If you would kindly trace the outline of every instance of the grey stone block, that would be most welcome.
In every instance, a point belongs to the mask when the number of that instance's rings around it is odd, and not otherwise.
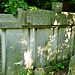
[[[30,23],[32,25],[52,25],[52,22],[51,22],[54,18],[53,19],[54,15],[54,12],[50,11],[46,10],[48,11],[42,10],[29,10],[27,14],[27,23]]]
[[[69,68],[68,75],[75,75],[75,55],[70,59]]]
[[[54,11],[58,13],[61,13],[62,11],[63,4],[59,2],[52,2],[52,11]]]
[[[37,61],[35,65],[37,67],[38,66],[42,66],[49,65],[50,61],[52,61],[55,56],[53,56],[54,52],[53,54],[53,46],[52,48],[53,42],[53,30],[51,29],[38,29],[37,32],[37,39],[36,43],[37,41],[36,47],[37,45],[36,50],[36,55],[35,53],[36,57],[36,60],[34,61]]]
[[[58,42],[58,47],[57,60],[59,62],[67,60],[70,58],[70,49],[71,45],[69,44],[71,43],[70,40],[71,42],[70,36],[71,38],[70,32],[71,34],[70,28],[61,28],[59,29]]]
[[[0,14],[0,28],[20,28],[19,25],[19,23],[17,19],[11,14]]]
[[[7,64],[6,62],[6,75],[18,75],[22,70],[23,72],[23,70],[27,64],[26,65],[26,60],[24,60],[28,58],[29,57],[25,57],[25,53],[28,52],[29,48],[28,50],[29,46],[28,48],[29,44],[28,35],[28,31],[26,28],[25,30],[19,29],[14,30],[16,29],[9,29],[7,30],[6,31],[6,54],[7,52],[6,60]],[[23,61],[23,64],[18,66],[18,65],[13,64],[21,61]]]

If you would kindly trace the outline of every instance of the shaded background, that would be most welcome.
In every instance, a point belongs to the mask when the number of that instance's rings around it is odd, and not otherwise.
[[[52,6],[52,2],[63,2],[63,11],[70,12],[75,12],[75,0],[25,0],[23,1],[27,2],[29,6],[36,6],[38,8],[47,10],[51,10]],[[4,4],[10,0],[0,0],[0,13],[6,13],[4,12],[5,8],[6,7],[1,8],[3,7],[1,6],[4,1]]]

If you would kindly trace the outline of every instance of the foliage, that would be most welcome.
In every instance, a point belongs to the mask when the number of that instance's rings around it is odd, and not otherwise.
[[[33,71],[34,70],[25,69],[23,73],[22,71],[20,75],[31,75]]]
[[[46,2],[42,7],[42,9],[50,9],[52,2],[46,1]]]
[[[31,9],[40,9],[34,6],[28,6],[30,10]]]
[[[53,72],[49,72],[49,74],[53,75],[55,73]]]
[[[69,6],[68,10],[69,9],[68,11],[75,11],[74,9],[75,7],[74,8],[75,4],[75,3],[70,0],[0,0],[0,12],[4,12],[3,11],[7,13],[9,13],[16,14],[17,12],[18,7],[19,8],[28,9],[39,9],[37,8],[44,9],[51,10],[52,4],[52,2],[65,2],[70,4],[68,4]],[[70,3],[68,2],[72,2],[72,4]],[[73,7],[72,5],[73,3]],[[71,7],[70,8],[70,6],[71,6]]]
[[[0,0],[0,13],[3,13],[5,8],[1,6],[5,4],[5,0]]]
[[[64,69],[66,67],[61,63],[57,64],[53,61],[51,65],[52,65],[52,70],[57,71],[61,70],[59,69]]]
[[[48,75],[46,74],[53,75],[54,73],[55,72],[50,72],[48,73],[45,72],[40,75]]]
[[[59,72],[64,69],[68,67],[69,65],[69,64],[68,62],[66,66],[65,63],[66,62],[63,62],[58,64],[57,65],[55,61],[52,61],[50,65],[51,67],[52,65],[51,69],[52,67],[52,70],[47,71],[41,74],[42,75],[54,75],[56,71],[57,72],[58,71]]]
[[[40,75],[47,75],[47,73],[45,72]]]
[[[8,12],[10,15],[11,13],[15,15],[17,13],[17,9],[20,8],[27,9],[28,8],[28,4],[25,2],[23,1],[25,0],[9,0],[9,2],[5,3],[7,4],[2,3],[2,8],[3,6],[6,7],[5,11],[3,12]]]
[[[23,0],[8,0],[10,1],[5,4],[4,1],[1,6],[7,8],[3,11],[6,12],[7,12],[7,13],[15,15],[17,12],[18,7],[19,8],[28,9],[37,9],[37,7],[33,6],[28,6],[28,4]]]
[[[40,71],[43,69],[41,68],[36,69],[39,71]]]

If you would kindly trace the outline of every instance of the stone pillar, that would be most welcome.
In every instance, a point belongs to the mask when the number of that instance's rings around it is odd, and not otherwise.
[[[62,11],[63,4],[59,2],[52,2],[52,11],[55,11],[57,13],[61,13]]]
[[[3,41],[1,41],[2,47],[2,75],[5,75],[5,69],[6,57],[6,39],[5,41],[6,36],[4,35],[6,35],[5,30],[2,30],[1,40]]]
[[[19,24],[20,28],[22,26],[28,25],[26,20],[27,18],[27,11],[23,10],[22,8],[18,8],[18,13],[16,17],[17,17]]]
[[[2,57],[1,46],[1,28],[0,31],[0,75],[2,74],[1,70],[2,72]]]
[[[17,17],[19,24],[20,27],[22,22],[22,20],[21,22],[22,18],[22,9],[20,8],[18,8],[18,12]]]

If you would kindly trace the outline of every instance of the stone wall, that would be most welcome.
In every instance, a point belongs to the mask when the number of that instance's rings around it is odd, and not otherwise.
[[[74,35],[75,29],[74,25],[71,29],[71,27],[61,27],[57,28],[59,27],[51,28],[53,27],[46,28],[48,27],[44,28],[31,28],[27,29],[29,28],[19,29],[6,29],[6,38],[5,36],[6,40],[6,75],[15,75],[13,74],[17,75],[26,68],[34,69],[33,68],[33,67],[44,66],[49,65],[51,61],[60,62],[66,61],[70,59],[74,54],[74,46],[75,48],[74,44],[75,44],[74,40],[75,40],[74,38],[75,34]],[[22,65],[17,65],[18,63]]]
[[[32,10],[28,9],[30,10],[22,10],[20,7],[18,10],[18,14],[15,16],[14,16],[11,14],[0,14],[0,28],[22,28],[22,26],[27,26],[34,25],[32,26],[37,25],[51,25],[49,26],[56,25],[75,25],[75,13],[66,12],[62,12],[62,6],[63,4],[62,3],[58,3],[54,2],[52,5],[52,10],[51,11],[47,10],[37,9],[39,10],[30,9]]]
[[[54,10],[54,7],[52,11],[46,10],[26,10],[18,9],[18,14],[15,16],[14,16],[11,14],[0,14],[0,28],[2,31],[1,36],[2,46],[2,74],[5,75],[19,75],[21,71],[22,71],[26,68],[30,68],[33,69],[33,67],[43,66],[47,66],[53,60],[57,62],[60,62],[68,60],[74,55],[75,55],[75,13],[63,12],[61,12],[61,10],[58,12]],[[19,65],[19,66],[17,65],[18,63]]]
[[[28,10],[26,11],[19,9],[20,13],[21,12],[21,14],[22,14],[20,18],[22,19],[20,20],[21,22],[20,21],[21,25],[74,25],[75,23],[75,13],[70,13],[66,12],[58,13],[54,11],[50,11],[46,10],[47,11],[43,10]],[[21,11],[20,11],[20,10],[21,10]]]

